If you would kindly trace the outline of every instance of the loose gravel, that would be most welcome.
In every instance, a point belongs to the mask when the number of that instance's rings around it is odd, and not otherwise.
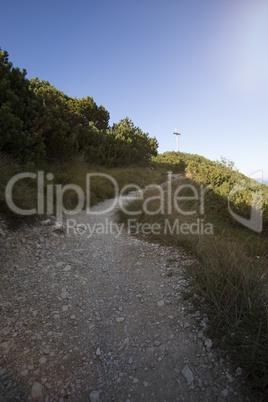
[[[213,345],[213,340],[207,338],[205,330],[209,324],[209,317],[193,309],[193,305],[182,297],[187,284],[183,274],[186,266],[198,263],[182,249],[162,246],[137,239],[123,230],[119,237],[115,233],[103,233],[102,228],[114,224],[113,211],[92,216],[83,211],[71,218],[88,226],[86,230],[78,226],[68,234],[50,218],[30,228],[25,224],[15,232],[8,231],[2,219],[0,226],[1,291],[0,302],[0,401],[28,400],[53,401],[121,401],[125,402],[144,401],[244,401],[250,401],[243,378],[243,370],[239,367],[232,369],[229,363]],[[93,210],[101,212],[113,204],[111,200],[97,205]],[[92,230],[91,236],[88,227]]]

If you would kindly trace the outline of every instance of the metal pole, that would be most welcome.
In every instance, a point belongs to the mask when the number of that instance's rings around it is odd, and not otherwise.
[[[177,128],[175,128],[175,132],[172,134],[175,134],[177,139],[177,152],[179,152],[179,141],[178,136],[182,134],[178,133]]]

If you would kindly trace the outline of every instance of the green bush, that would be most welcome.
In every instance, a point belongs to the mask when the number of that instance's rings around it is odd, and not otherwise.
[[[26,72],[13,67],[8,58],[8,53],[0,50],[0,91],[1,95],[0,104],[0,151],[16,158],[23,163],[31,162],[37,165],[44,161],[60,161],[73,160],[80,153],[88,163],[112,167],[147,162],[157,154],[158,143],[155,138],[151,138],[139,128],[134,126],[133,122],[127,118],[109,128],[109,113],[102,105],[97,106],[92,97],[88,97],[80,99],[70,97],[58,90],[47,81],[41,81],[37,78],[26,80]]]
[[[152,158],[153,163],[164,166],[175,172],[184,172],[186,176],[198,183],[206,185],[212,185],[213,191],[207,191],[207,197],[211,197],[216,201],[212,205],[212,209],[215,214],[219,214],[229,220],[232,224],[236,224],[228,209],[228,200],[229,200],[232,211],[247,219],[249,219],[254,196],[254,204],[259,212],[262,216],[263,222],[263,233],[268,232],[268,187],[250,179],[236,170],[233,162],[223,158],[219,161],[211,161],[201,156],[178,152],[167,152]]]

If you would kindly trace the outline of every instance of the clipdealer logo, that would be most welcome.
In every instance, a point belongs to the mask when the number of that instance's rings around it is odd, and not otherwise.
[[[82,236],[89,239],[94,235],[109,234],[117,238],[125,231],[129,234],[140,235],[146,235],[150,234],[157,235],[165,235],[170,234],[179,236],[180,235],[190,235],[188,234],[199,235],[207,234],[211,235],[214,234],[213,224],[209,223],[205,223],[203,219],[198,219],[190,224],[185,222],[181,223],[179,219],[176,219],[171,223],[169,219],[165,217],[163,224],[157,223],[141,223],[136,219],[128,219],[126,223],[118,224],[106,218],[104,221],[92,223],[78,223],[74,218],[68,218],[66,226],[67,236]]]
[[[86,174],[85,191],[79,186],[75,184],[53,184],[54,175],[50,173],[45,174],[42,170],[36,173],[26,172],[20,173],[12,177],[7,184],[5,194],[7,205],[15,214],[27,216],[37,214],[55,214],[59,223],[63,222],[63,215],[73,216],[83,209],[90,215],[100,215],[111,211],[118,206],[123,212],[130,216],[136,216],[142,213],[149,215],[170,215],[174,212],[179,216],[199,216],[193,223],[181,222],[177,219],[171,223],[167,218],[161,228],[155,222],[148,226],[148,223],[141,224],[136,220],[130,219],[126,229],[135,233],[158,233],[161,229],[163,233],[189,234],[213,234],[213,225],[204,221],[205,207],[205,193],[210,186],[201,185],[197,187],[192,184],[179,184],[175,191],[172,185],[172,175],[170,171],[165,188],[160,185],[152,184],[146,188],[153,189],[153,195],[144,197],[144,192],[140,187],[134,184],[128,184],[119,191],[119,185],[113,177],[104,173],[90,173]],[[246,189],[246,182],[242,181],[233,187],[228,197],[228,207],[231,216],[241,224],[254,231],[262,232],[262,218],[263,196],[262,192],[259,188],[259,183],[252,179],[250,185],[252,196],[252,200],[250,208],[250,218],[246,219],[232,209],[232,197]],[[93,178],[110,181],[114,189],[114,198],[106,210],[91,209],[91,182]],[[29,209],[23,209],[16,205],[13,198],[14,188],[21,180],[36,180],[37,203],[35,208]],[[66,209],[63,202],[65,193],[71,190],[76,194],[77,204],[73,210]],[[126,196],[131,191],[136,191],[131,200],[140,200],[142,207],[137,211],[131,211],[127,209]],[[196,209],[183,209],[184,201],[195,201]],[[95,230],[105,230],[97,226],[93,229],[86,226],[82,231],[90,233]],[[158,208],[151,210],[150,205],[151,201],[157,201]],[[68,226],[71,232],[75,223],[71,219]],[[117,228],[116,233],[121,233],[121,229]],[[187,196],[183,195],[187,189]],[[114,232],[111,227],[110,232]]]
[[[231,215],[237,222],[255,232],[261,233],[263,228],[263,209],[264,197],[262,189],[260,189],[260,183],[253,179],[255,177],[259,179],[263,177],[263,170],[259,170],[250,175],[250,183],[248,186],[245,180],[241,181],[234,186],[230,192],[228,198],[228,205],[229,211]],[[234,195],[241,193],[246,190],[251,193],[250,213],[250,217],[247,219],[233,211],[231,204],[231,200]]]
[[[11,178],[6,188],[6,200],[7,204],[12,211],[19,215],[50,214],[56,213],[57,222],[62,223],[63,219],[63,215],[68,216],[73,216],[83,209],[85,209],[87,215],[101,215],[111,212],[115,207],[119,208],[130,217],[137,216],[143,213],[150,216],[157,215],[171,215],[174,211],[177,216],[199,216],[204,217],[205,211],[205,196],[206,190],[211,186],[206,186],[202,185],[197,187],[192,184],[184,184],[180,183],[175,190],[172,186],[172,172],[168,173],[168,180],[165,187],[158,185],[151,184],[146,188],[154,191],[151,196],[145,195],[143,190],[138,186],[134,184],[128,184],[119,191],[119,186],[115,179],[111,176],[104,173],[90,173],[86,174],[85,193],[82,188],[75,184],[67,184],[65,185],[48,183],[54,179],[53,173],[45,174],[42,170],[37,173],[20,173]],[[180,235],[192,233],[193,234],[213,234],[213,226],[209,223],[205,223],[203,219],[198,218],[190,223],[184,222],[180,222],[180,219],[176,219],[171,223],[167,217],[162,225],[155,223],[150,224],[146,223],[140,224],[137,219],[129,219],[125,229],[130,233],[161,233],[165,234],[170,233]],[[114,191],[114,197],[105,210],[100,210],[92,208],[90,199],[92,179],[97,178],[107,180],[113,185]],[[21,181],[27,179],[36,180],[37,202],[36,207],[31,209],[23,209],[17,206],[13,199],[14,186]],[[77,224],[74,219],[67,219],[67,233],[91,236],[94,232],[99,233],[105,233],[118,234],[122,233],[122,228],[115,224],[106,224],[100,223],[92,227],[87,224]],[[64,196],[66,192],[71,190],[77,195],[77,206],[72,210],[67,210],[64,206]],[[141,200],[141,208],[136,211],[128,210],[128,204],[125,200],[131,190],[132,193],[131,200]],[[183,207],[185,201],[194,201],[195,208],[189,209]],[[151,202],[157,203],[157,207],[153,211],[150,207]],[[188,195],[185,195],[185,189]]]

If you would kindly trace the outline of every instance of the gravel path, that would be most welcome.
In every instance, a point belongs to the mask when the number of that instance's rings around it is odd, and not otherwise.
[[[124,232],[120,235],[102,233],[102,227],[108,227],[113,221],[113,212],[95,216],[86,216],[85,212],[80,212],[74,219],[90,225],[92,236],[88,238],[89,233],[66,236],[52,231],[50,226],[38,225],[30,229],[26,226],[15,233],[7,232],[2,222],[0,234],[1,282],[0,312],[0,401],[28,400],[66,401],[166,401],[249,401],[243,380],[243,372],[239,367],[233,373],[228,363],[213,347],[211,340],[206,338],[204,331],[209,323],[208,318],[197,311],[193,311],[191,304],[183,300],[182,292],[186,285],[183,275],[184,267],[195,262],[193,258],[180,249],[161,246],[136,239]],[[113,201],[106,201],[96,206],[95,210],[106,209]]]

